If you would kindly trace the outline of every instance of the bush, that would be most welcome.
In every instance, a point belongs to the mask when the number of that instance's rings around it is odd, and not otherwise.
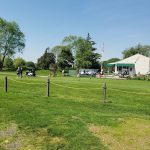
[[[11,70],[14,70],[13,60],[12,59],[8,57],[8,58],[5,59],[4,63],[4,67]]]
[[[35,66],[34,62],[30,61],[28,62],[26,62],[25,66],[28,68],[35,68]]]
[[[148,76],[142,75],[140,76],[136,76],[132,78],[128,78],[128,79],[139,80],[145,80],[150,81],[150,78]]]
[[[19,57],[15,59],[13,63],[15,67],[16,68],[25,66],[25,60]]]

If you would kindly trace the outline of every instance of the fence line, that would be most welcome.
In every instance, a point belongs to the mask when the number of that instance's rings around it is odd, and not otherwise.
[[[9,80],[20,83],[31,85],[46,85],[46,83],[32,83],[26,82],[15,80],[9,78]]]
[[[113,88],[109,88],[106,90],[109,90],[121,92],[130,94],[145,95],[150,95],[150,93],[138,92],[133,92],[122,90],[117,89]],[[78,88],[74,87],[66,86],[52,82],[50,83],[57,86],[73,89],[80,90],[94,90],[99,89],[99,90],[102,88]],[[12,79],[9,78],[9,80],[20,83],[24,84],[33,85],[46,85],[46,81],[45,83],[31,83],[27,82],[19,81]],[[1,86],[0,88],[2,88]]]
[[[47,83],[31,83],[27,82],[19,81],[12,79],[9,78],[9,80],[14,82],[19,83],[30,85],[45,85],[46,86],[47,84],[48,88],[46,91],[48,98],[50,94],[49,78]],[[7,75],[5,78],[5,84],[4,85],[5,91],[7,94]],[[24,93],[23,91],[22,93]],[[33,92],[32,91],[32,93],[33,93]],[[36,91],[36,93],[37,93],[37,92]]]
[[[84,90],[90,90],[87,88],[78,88],[67,86],[66,86],[52,82],[50,83],[57,86],[66,87],[64,88],[69,88],[78,90],[82,89],[81,90],[83,89]],[[91,90],[94,89],[101,89],[99,88],[91,88]]]
[[[137,92],[139,93],[135,92],[131,92],[117,89],[111,88],[108,89],[110,90],[117,91],[126,93],[131,94],[146,95],[150,95],[150,93],[143,93]]]
[[[5,73],[1,72],[0,75],[7,75],[12,76],[16,76],[16,74],[12,73]]]
[[[78,83],[90,83],[92,82],[87,82],[81,79],[76,78],[78,79],[75,80],[65,81],[66,84],[66,82],[69,83],[73,83],[71,82]],[[55,81],[62,81],[62,79],[58,80]],[[97,82],[93,84],[99,84]]]
[[[108,88],[108,90],[112,90],[126,93],[130,94],[134,94],[145,95],[150,95],[150,93],[141,93],[137,92],[139,93],[135,92],[131,92],[123,90],[116,89],[112,88]],[[101,88],[94,88],[88,89],[90,88],[77,88],[66,86],[60,85],[62,84],[57,84],[53,82],[50,82],[53,84],[57,86],[65,87],[68,88],[80,90],[81,89],[86,90],[90,90],[99,89]]]

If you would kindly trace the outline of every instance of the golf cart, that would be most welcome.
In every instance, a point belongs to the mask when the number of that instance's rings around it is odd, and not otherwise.
[[[36,76],[35,69],[36,68],[27,68],[27,71],[25,73],[26,76],[34,76],[35,77]]]

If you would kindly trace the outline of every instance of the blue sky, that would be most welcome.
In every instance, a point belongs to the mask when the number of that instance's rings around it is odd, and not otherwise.
[[[93,40],[96,42],[97,52],[101,53],[102,43],[105,42],[105,50],[103,59],[109,59],[107,58],[117,57],[122,58],[121,52],[125,49],[138,44],[146,44],[150,45],[150,1],[148,0],[0,0],[0,17],[1,17],[9,21],[16,21],[19,25],[22,31],[26,37],[26,47],[23,54],[16,55],[22,57],[28,61],[32,61],[36,62],[39,57],[43,54],[47,46],[51,48],[56,45],[59,45],[64,37],[68,35],[76,35],[86,37],[88,32],[89,32]]]

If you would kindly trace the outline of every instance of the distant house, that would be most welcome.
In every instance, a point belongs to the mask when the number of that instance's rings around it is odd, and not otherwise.
[[[149,72],[150,72],[150,58],[142,55],[141,54],[137,54],[135,55],[134,55],[125,59],[121,60],[117,62],[107,64],[108,67],[113,67],[114,69],[114,73],[117,74],[123,74],[125,72],[129,74],[129,75],[133,75],[138,74],[144,75]]]

